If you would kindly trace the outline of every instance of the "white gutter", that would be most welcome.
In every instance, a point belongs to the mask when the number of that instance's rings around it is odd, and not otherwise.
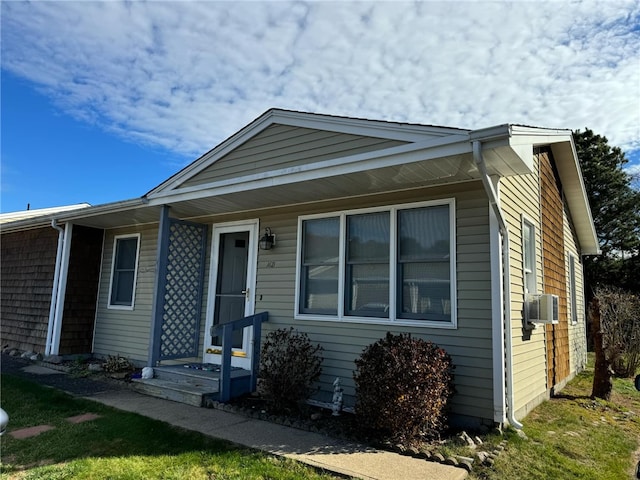
[[[56,258],[50,308],[45,352],[47,356],[52,354],[52,343],[54,328],[54,323],[57,304],[58,290],[59,286],[60,268],[62,261],[62,255],[64,240],[65,230],[57,224],[56,218],[51,221],[51,227],[59,232]]]
[[[510,252],[508,229],[498,201],[498,197],[487,171],[482,152],[482,143],[475,139],[472,143],[474,160],[479,170],[482,182],[498,222],[498,227],[502,236],[502,304],[504,324],[504,340],[506,368],[505,370],[506,384],[507,418],[510,424],[518,430],[524,426],[515,418],[513,373],[513,360],[511,324],[511,305],[509,252]],[[494,333],[498,330],[494,327]]]

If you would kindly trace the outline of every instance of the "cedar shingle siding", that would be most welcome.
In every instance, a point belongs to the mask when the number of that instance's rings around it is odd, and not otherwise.
[[[7,345],[16,348],[44,353],[45,347],[57,248],[58,232],[50,227],[2,235],[0,253],[0,313],[1,323],[0,336],[2,348]]]
[[[95,316],[103,238],[104,234],[102,230],[74,225],[72,235],[72,241],[67,282],[62,328],[59,349],[61,355],[91,353]]]
[[[559,325],[545,325],[547,340],[547,374],[548,388],[553,387],[569,376],[569,336],[567,306],[567,289],[564,252],[565,252],[563,221],[563,202],[561,186],[550,149],[546,148],[539,152],[541,185],[542,240],[543,248],[543,274],[544,292],[557,295],[559,299]]]

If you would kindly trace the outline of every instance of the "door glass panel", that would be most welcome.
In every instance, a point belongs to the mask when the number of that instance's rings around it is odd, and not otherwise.
[[[217,325],[240,319],[245,316],[247,273],[249,232],[222,233],[220,236],[218,258],[218,266],[214,315],[213,324]],[[234,332],[232,348],[242,349],[243,331],[239,330]],[[212,345],[221,345],[222,341],[220,337],[212,337]]]

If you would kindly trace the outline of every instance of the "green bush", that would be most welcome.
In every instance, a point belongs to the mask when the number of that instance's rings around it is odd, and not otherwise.
[[[453,394],[453,365],[450,357],[445,350],[430,342],[414,338],[407,334],[394,335],[388,332],[386,337],[365,348],[362,354],[356,361],[356,370],[354,374],[356,389],[356,414],[364,433],[377,439],[397,443],[410,444],[417,440],[436,437],[446,427],[446,409],[448,401]]]
[[[114,373],[128,371],[133,371],[135,368],[133,364],[126,358],[119,355],[113,356],[109,355],[103,365],[103,369],[105,372]]]
[[[299,409],[301,405],[309,396],[312,392],[312,384],[317,380],[321,373],[321,364],[323,360],[321,353],[323,349],[318,345],[312,345],[306,333],[299,333],[291,329],[279,329],[271,332],[267,335],[262,347],[260,367],[260,388],[263,396],[273,410],[280,412],[290,412]]]

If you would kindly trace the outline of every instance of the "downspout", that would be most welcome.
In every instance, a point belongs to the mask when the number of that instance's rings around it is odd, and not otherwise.
[[[510,251],[508,228],[498,201],[497,195],[486,168],[483,155],[481,141],[472,141],[474,160],[480,173],[482,182],[492,208],[498,221],[498,226],[502,239],[502,271],[503,279],[502,283],[505,354],[506,370],[505,368],[507,407],[507,419],[514,428],[520,429],[524,426],[515,418],[513,372],[513,353],[512,349],[510,271],[509,255]]]
[[[50,308],[46,343],[45,348],[45,356],[51,355],[54,327],[54,323],[56,314],[58,293],[60,278],[60,274],[65,230],[57,224],[57,220],[53,219],[50,226],[59,232],[55,266]]]

